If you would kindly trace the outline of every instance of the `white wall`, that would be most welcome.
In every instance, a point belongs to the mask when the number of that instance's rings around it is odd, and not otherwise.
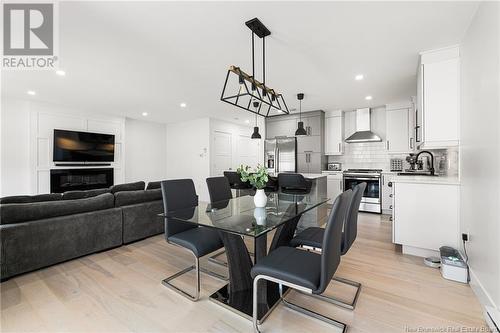
[[[6,196],[31,193],[30,152],[30,134],[29,136],[30,123],[29,102],[20,100],[10,100],[2,99],[1,107],[0,120],[1,124],[0,135],[1,144],[0,149],[0,196]]]
[[[500,306],[500,220],[499,216],[500,196],[500,102],[499,98],[500,86],[500,44],[499,40],[500,2],[482,2],[463,39],[461,46],[461,131],[461,159],[460,163],[461,169],[461,232],[470,232],[470,240],[468,247],[472,277],[472,284],[475,289],[483,292],[486,297],[479,297]]]
[[[143,180],[145,182],[162,180],[167,177],[167,137],[165,124],[137,120],[126,118],[125,123],[125,131],[127,138],[125,145],[125,182],[131,182]]]
[[[210,122],[209,118],[200,118],[193,120],[171,124],[167,124],[167,137],[166,141],[167,149],[167,178],[189,178],[193,179],[200,201],[209,201],[209,197],[205,179],[210,176],[210,160],[209,156],[210,140]]]

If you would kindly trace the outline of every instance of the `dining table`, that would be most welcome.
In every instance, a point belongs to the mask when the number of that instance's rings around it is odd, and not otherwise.
[[[252,319],[252,298],[253,280],[251,276],[252,266],[272,251],[280,246],[288,246],[290,241],[293,237],[303,214],[327,203],[328,198],[312,194],[298,195],[279,192],[268,193],[267,203],[265,207],[255,207],[253,196],[247,195],[212,203],[199,202],[197,206],[166,212],[160,215],[165,219],[172,219],[205,227],[216,229],[221,237],[226,253],[229,277],[228,283],[209,296],[210,300],[247,318]],[[258,319],[261,323],[280,301],[279,287],[275,283],[266,282],[259,285],[258,296]],[[244,239],[250,241],[253,254],[253,261]],[[268,247],[268,235],[273,231],[271,243]],[[325,221],[318,221],[319,225]]]

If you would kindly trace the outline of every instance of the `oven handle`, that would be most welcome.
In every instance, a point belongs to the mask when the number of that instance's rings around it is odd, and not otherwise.
[[[344,177],[344,179],[360,180],[380,180],[380,178],[378,177],[368,178],[352,177]]]

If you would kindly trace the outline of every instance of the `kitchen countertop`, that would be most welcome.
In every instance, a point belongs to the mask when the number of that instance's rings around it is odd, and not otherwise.
[[[411,183],[434,184],[441,184],[456,185],[460,185],[460,181],[458,177],[454,176],[422,176],[414,175],[416,176],[410,175],[395,175],[391,180],[392,182],[407,183]]]
[[[305,178],[312,179],[316,179],[328,176],[326,174],[316,173],[298,173],[304,176]],[[272,174],[268,174],[275,177],[278,175]]]

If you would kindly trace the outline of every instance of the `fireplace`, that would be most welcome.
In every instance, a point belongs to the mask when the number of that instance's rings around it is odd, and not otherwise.
[[[76,169],[54,169],[50,170],[50,189],[51,193],[60,193],[73,190],[87,190],[91,189],[108,188],[114,184],[113,174],[114,176],[113,168],[78,168]]]

